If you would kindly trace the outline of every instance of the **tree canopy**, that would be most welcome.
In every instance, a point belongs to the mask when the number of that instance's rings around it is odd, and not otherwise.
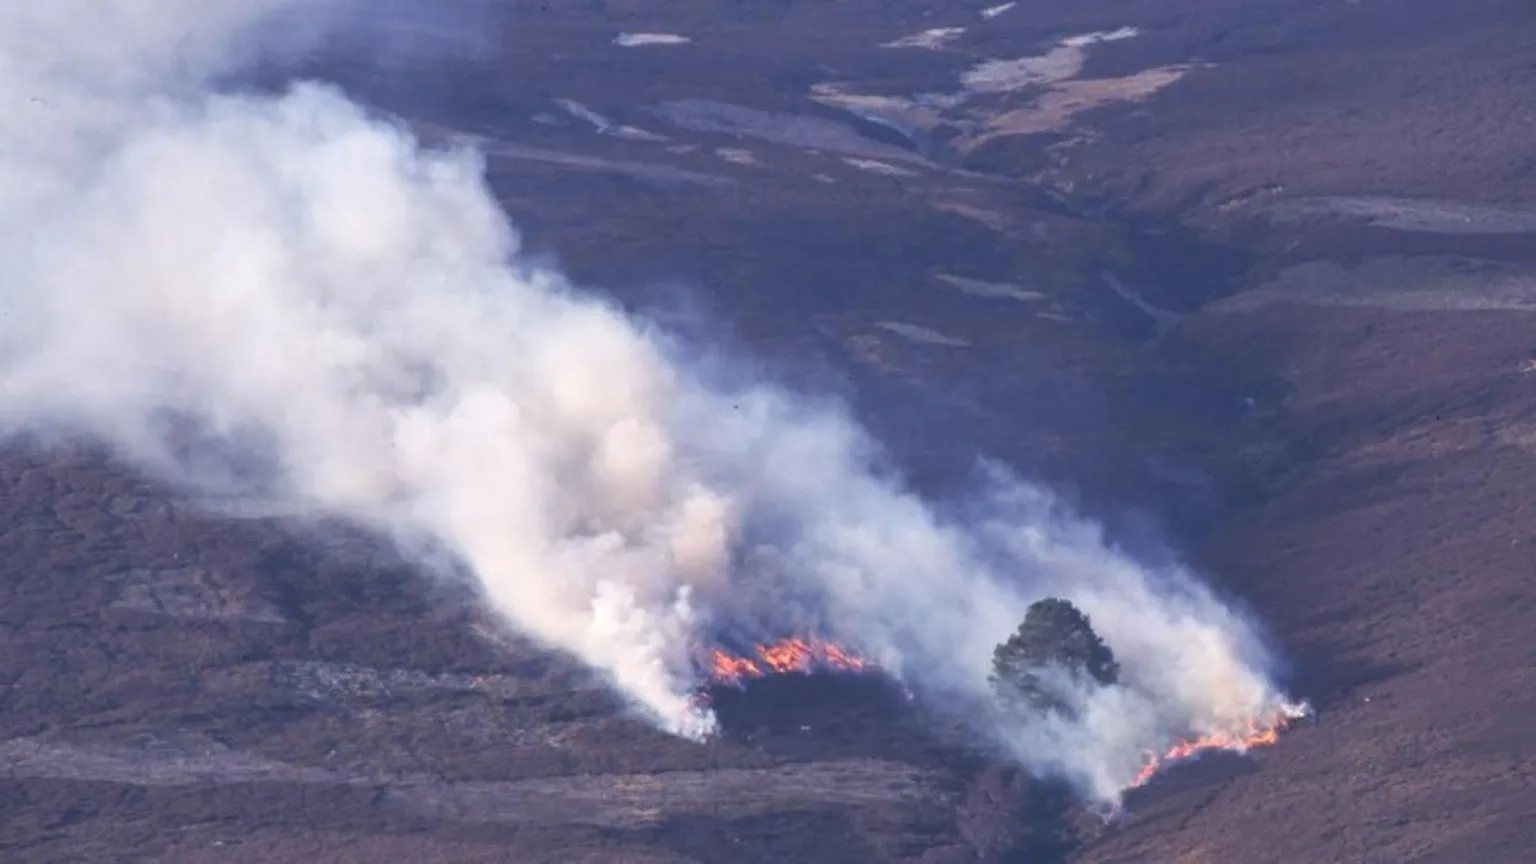
[[[991,684],[1005,704],[1021,700],[1040,710],[1061,710],[1061,699],[1052,693],[1041,672],[1052,667],[1106,686],[1117,682],[1119,669],[1113,653],[1093,629],[1089,617],[1066,599],[1046,598],[1031,605],[1017,631],[994,651]]]

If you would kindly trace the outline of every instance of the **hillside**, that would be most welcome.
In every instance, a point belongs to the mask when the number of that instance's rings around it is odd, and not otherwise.
[[[434,20],[439,36],[381,39],[362,21],[294,67],[273,65],[253,87],[301,74],[329,79],[430,143],[471,142],[484,153],[489,183],[533,254],[708,345],[729,347],[806,390],[845,396],[925,492],[963,489],[978,454],[998,458],[1059,489],[1136,549],[1174,548],[1257,616],[1291,666],[1286,683],[1320,712],[1267,748],[1172,768],[1129,796],[1127,817],[1070,852],[1079,862],[1517,862],[1536,837],[1530,759],[1535,543],[1522,494],[1536,471],[1536,156],[1531,156],[1536,26],[1515,2],[1199,0],[947,4],[616,0],[558,5],[510,0]],[[25,439],[0,454],[0,683],[0,851],[8,861],[874,862],[974,860],[976,790],[1001,780],[958,722],[874,676],[782,677],[717,694],[725,734],[707,746],[671,738],[634,721],[577,663],[510,636],[462,585],[443,585],[359,531],[207,513],[85,444]]]

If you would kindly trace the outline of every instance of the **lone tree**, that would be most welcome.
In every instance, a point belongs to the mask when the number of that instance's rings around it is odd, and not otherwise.
[[[994,651],[991,684],[1004,704],[1017,704],[1020,700],[1037,710],[1064,710],[1065,706],[1041,674],[1048,668],[1055,667],[1071,675],[1084,676],[1104,686],[1116,684],[1119,668],[1112,652],[1093,629],[1088,617],[1070,602],[1057,598],[1046,598],[1032,604],[1017,631]]]

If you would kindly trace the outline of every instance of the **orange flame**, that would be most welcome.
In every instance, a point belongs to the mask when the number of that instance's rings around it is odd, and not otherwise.
[[[746,678],[760,678],[775,674],[807,674],[822,669],[851,672],[864,672],[873,669],[873,662],[833,642],[816,639],[788,638],[754,648],[755,659],[735,655],[716,647],[702,662],[713,683],[739,686]]]
[[[1127,788],[1134,789],[1144,785],[1163,769],[1175,763],[1195,758],[1207,752],[1222,751],[1242,754],[1255,747],[1267,746],[1277,743],[1282,732],[1291,725],[1295,718],[1288,715],[1282,715],[1268,721],[1250,720],[1246,730],[1240,733],[1218,733],[1193,739],[1177,741],[1162,754],[1150,754],[1147,763]]]
[[[827,665],[840,670],[854,672],[863,672],[872,668],[872,662],[865,658],[857,656],[846,651],[834,643],[827,643],[823,648]]]

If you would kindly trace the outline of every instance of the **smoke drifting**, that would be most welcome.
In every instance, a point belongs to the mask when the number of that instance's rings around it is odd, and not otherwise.
[[[1266,676],[1271,661],[1248,625],[1182,571],[1151,571],[1108,546],[1094,526],[1059,511],[1048,493],[995,473],[965,521],[939,513],[883,469],[880,449],[843,410],[692,358],[680,344],[552,272],[519,264],[517,237],[486,188],[476,153],[428,150],[323,84],[301,84],[276,97],[218,91],[209,84],[258,30],[289,21],[284,0],[57,0],[0,10],[0,300],[0,420],[9,430],[97,436],[136,464],[203,494],[235,495],[303,516],[341,516],[408,541],[443,545],[475,576],[486,603],[516,629],[581,658],[656,723],[682,736],[707,736],[714,718],[692,701],[698,647],[722,635],[748,640],[809,628],[859,650],[916,687],[984,705],[991,652],[1042,593],[1061,594],[1083,607],[1122,660],[1125,687],[1085,694],[1081,721],[1002,722],[1001,737],[1027,763],[1068,776],[1090,794],[1111,799],[1136,779],[1146,757],[1180,736],[1240,730],[1290,709]]]

